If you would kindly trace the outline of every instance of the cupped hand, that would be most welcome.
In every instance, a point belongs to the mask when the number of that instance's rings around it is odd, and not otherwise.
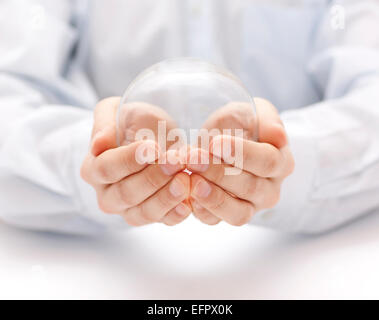
[[[244,137],[229,135],[220,135],[213,138],[209,148],[210,153],[200,149],[192,149],[189,154],[188,169],[192,171],[191,182],[190,200],[194,215],[203,222],[209,225],[216,224],[222,220],[232,225],[238,226],[246,224],[257,211],[275,206],[279,200],[281,185],[285,178],[292,173],[294,166],[294,160],[292,156],[283,124],[275,107],[267,101],[262,99],[255,99],[259,124],[258,133],[258,142],[251,140],[255,133],[251,131],[254,116],[246,105],[238,103],[229,105],[221,109],[211,116],[205,124],[206,129],[218,128],[216,129],[245,128]],[[242,163],[232,162],[230,155],[223,154],[222,146],[230,145],[232,150],[236,150],[237,143],[243,146]],[[209,156],[209,164],[197,164],[201,154],[204,158]],[[236,175],[226,174],[230,168],[238,169]]]
[[[174,124],[164,111],[157,107],[142,103],[136,103],[132,105],[125,120],[130,122],[123,128],[127,131],[121,132],[122,144],[119,148],[116,141],[116,112],[121,98],[116,97],[103,100],[97,104],[94,115],[94,122],[90,149],[81,167],[81,177],[96,190],[99,208],[105,213],[120,214],[129,225],[138,226],[156,222],[162,222],[168,225],[174,225],[183,221],[191,212],[190,205],[187,200],[190,192],[190,179],[187,174],[183,173],[184,165],[178,160],[176,164],[157,164],[158,157],[165,157],[170,153],[171,159],[179,157],[174,150],[161,150],[156,141],[150,140],[134,141],[131,133],[136,133],[138,129],[150,125],[152,131],[157,130],[154,126],[158,120],[166,120],[168,131]]]

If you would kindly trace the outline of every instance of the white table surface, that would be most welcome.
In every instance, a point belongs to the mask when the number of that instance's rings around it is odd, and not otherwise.
[[[0,298],[40,298],[143,299],[199,299],[332,298],[379,298],[379,211],[330,233],[311,237],[291,235],[251,226],[240,228],[230,227],[224,224],[214,227],[203,226],[193,218],[174,228],[158,225],[134,229],[125,232],[93,238],[75,237],[25,231],[0,224]]]

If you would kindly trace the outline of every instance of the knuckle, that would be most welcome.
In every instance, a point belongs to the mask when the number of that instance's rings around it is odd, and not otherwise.
[[[156,170],[155,172],[156,167],[154,166],[150,166],[147,168],[148,169],[143,171],[144,177],[149,189],[155,190],[159,189],[162,185],[162,182],[161,175],[157,174]]]
[[[247,182],[243,185],[243,189],[242,194],[243,192],[243,198],[248,199],[249,199],[256,194],[259,188],[259,178],[255,177],[250,177]]]
[[[123,215],[123,218],[125,222],[129,225],[133,227],[139,227],[144,225],[145,224],[140,221],[136,221],[138,220],[131,218],[127,215]]]
[[[250,221],[251,217],[250,210],[246,210],[246,212],[233,216],[233,219],[231,219],[230,224],[234,226],[242,226],[246,224]]]
[[[213,174],[213,180],[215,184],[220,185],[222,182],[225,176],[225,170],[224,165],[218,164],[220,165],[215,165],[214,168],[215,168]]]
[[[114,213],[109,205],[109,203],[105,200],[103,196],[98,194],[97,196],[97,200],[98,206],[101,211],[105,213],[110,214]]]
[[[122,154],[121,159],[122,165],[126,168],[127,172],[134,172],[136,171],[133,164],[135,163],[135,153],[133,152],[126,152]]]
[[[118,198],[122,203],[122,204],[128,208],[133,207],[136,205],[135,197],[133,196],[132,192],[129,187],[127,183],[124,181],[121,182],[116,184],[116,191],[118,194]]]
[[[247,151],[244,150],[242,154],[242,159],[243,163],[248,163],[251,159],[251,153]]]
[[[269,156],[264,159],[262,173],[263,171],[263,175],[268,176],[269,176],[274,172],[278,165],[278,161],[277,157],[271,156]]]
[[[218,210],[222,208],[223,207],[226,200],[226,194],[224,191],[220,191],[220,190],[216,192],[213,192],[212,196],[208,198],[210,199],[208,201],[209,205],[208,206],[211,211],[214,210]]]
[[[97,174],[98,178],[102,181],[109,181],[110,175],[109,166],[105,163],[101,161],[97,161],[95,167],[95,171]]]
[[[134,221],[130,221],[125,218],[124,217],[124,221],[130,226],[135,227],[139,227],[143,225]]]
[[[150,210],[147,209],[143,202],[140,207],[139,214],[140,217],[145,221],[149,223],[150,222],[157,222],[157,219],[154,219],[154,218]]]
[[[177,202],[179,203],[182,200],[180,199],[176,199],[172,196],[170,192],[158,192],[157,194],[157,198],[159,205],[160,209],[163,210],[170,208],[171,206]]]

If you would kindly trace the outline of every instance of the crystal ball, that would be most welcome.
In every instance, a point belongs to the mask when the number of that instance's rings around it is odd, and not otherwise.
[[[117,140],[119,146],[126,145],[141,139],[154,139],[159,142],[162,148],[178,148],[186,145],[190,146],[199,143],[203,136],[208,134],[210,140],[217,134],[230,135],[242,134],[244,139],[257,140],[258,132],[258,124],[254,102],[251,96],[241,81],[229,71],[223,68],[195,58],[177,58],[163,61],[153,65],[142,72],[130,83],[121,100],[117,114]]]

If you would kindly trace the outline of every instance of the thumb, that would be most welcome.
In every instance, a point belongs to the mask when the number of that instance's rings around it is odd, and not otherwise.
[[[94,121],[92,133],[91,152],[95,157],[99,155],[105,151],[109,149],[117,147],[116,134],[116,115],[118,106],[120,101],[120,97],[112,97],[100,101],[97,105],[94,112]]]
[[[286,132],[277,110],[270,102],[264,99],[260,98],[254,98],[255,103],[257,111],[259,134],[259,142],[269,143],[273,145],[279,149],[283,147],[288,143],[287,138]]]

